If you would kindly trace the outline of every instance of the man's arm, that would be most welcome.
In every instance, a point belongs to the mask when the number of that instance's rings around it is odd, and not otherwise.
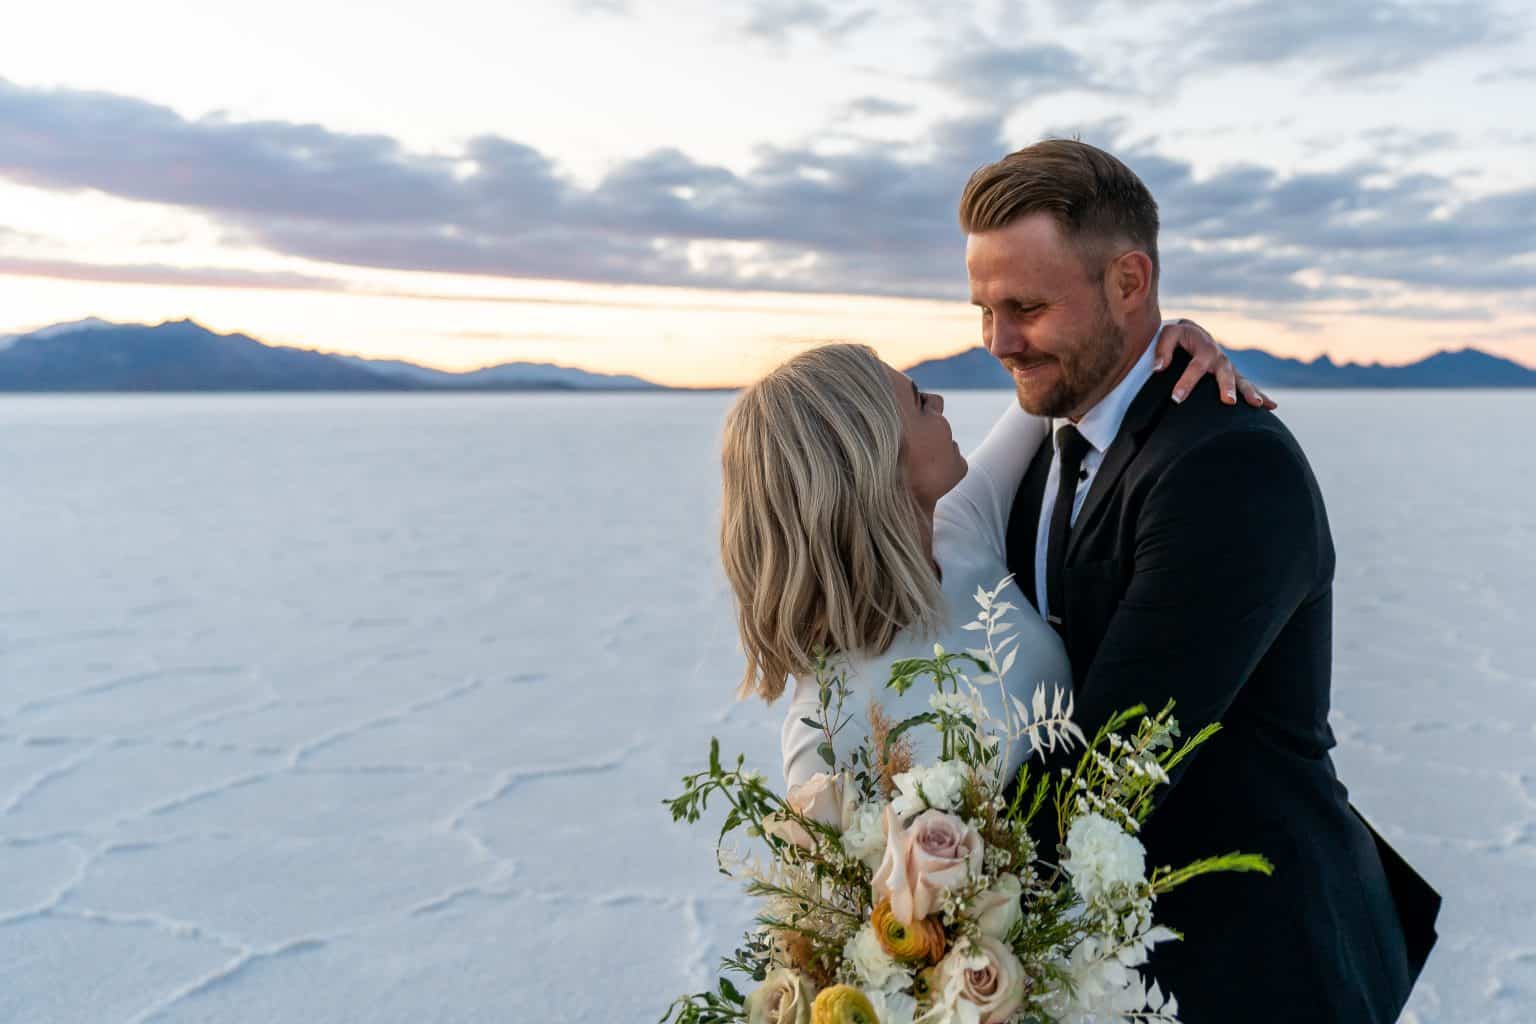
[[[1222,716],[1292,615],[1315,587],[1325,554],[1324,525],[1306,464],[1282,437],[1261,430],[1217,434],[1180,457],[1154,486],[1137,520],[1134,574],[1086,677],[1077,688],[1076,720],[1089,739],[1112,714],[1139,703],[1155,713],[1171,698],[1182,736],[1188,737]],[[1190,761],[1186,758],[1171,780],[1175,786]],[[1158,789],[1158,799],[1165,797],[1171,786]]]

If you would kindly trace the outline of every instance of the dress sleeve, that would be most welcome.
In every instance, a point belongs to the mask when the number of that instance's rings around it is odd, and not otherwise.
[[[818,771],[825,770],[825,765],[816,752],[816,747],[823,738],[822,731],[810,728],[802,719],[809,717],[814,718],[819,713],[815,697],[817,691],[812,689],[809,700],[800,699],[804,689],[797,686],[787,709],[781,729],[781,752],[786,790],[805,781]]]
[[[1049,420],[1025,412],[1011,396],[1007,407],[984,439],[967,455],[968,471],[959,484],[942,500],[938,512],[953,524],[981,538],[994,538],[997,550],[1002,550],[1010,510],[1020,483],[1049,429]]]

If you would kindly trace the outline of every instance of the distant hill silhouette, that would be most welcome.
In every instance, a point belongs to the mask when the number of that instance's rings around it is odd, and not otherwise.
[[[465,373],[451,373],[396,360],[376,360],[266,344],[242,334],[219,335],[188,319],[155,325],[117,324],[91,319],[0,338],[0,391],[216,391],[629,390],[659,390],[659,386],[635,377],[610,376],[542,363],[509,363]]]
[[[546,363],[512,362],[458,374],[399,360],[375,359],[271,345],[242,334],[220,335],[189,319],[153,325],[115,324],[92,318],[0,338],[0,392],[107,391],[606,391],[667,390],[660,385],[632,376],[600,374]],[[1326,355],[1310,362],[1273,356],[1259,349],[1230,349],[1230,354],[1241,371],[1262,386],[1280,388],[1536,388],[1536,370],[1469,348],[1438,353],[1409,365],[1334,363]],[[985,350],[976,348],[916,364],[907,371],[921,386],[938,391],[1012,388],[1011,378]]]
[[[460,373],[438,370],[399,360],[374,360],[349,355],[337,357],[382,374],[440,387],[480,389],[514,386],[520,389],[527,388],[618,390],[660,389],[661,386],[634,376],[597,374],[573,368],[546,363],[528,362],[512,362]]]
[[[1309,362],[1275,356],[1258,349],[1228,349],[1237,369],[1263,388],[1536,388],[1536,370],[1471,348],[1454,351],[1442,351],[1414,363],[1402,365],[1335,363],[1325,355]],[[970,389],[1012,389],[1011,376],[982,348],[973,348],[947,357],[920,362],[906,371],[921,387],[938,391]]]

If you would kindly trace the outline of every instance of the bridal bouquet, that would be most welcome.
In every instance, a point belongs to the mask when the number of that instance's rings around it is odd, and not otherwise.
[[[1171,703],[1154,715],[1137,706],[1117,715],[1087,743],[1058,694],[1048,705],[1042,686],[1028,706],[1001,687],[1016,655],[1000,587],[990,593],[978,588],[979,616],[964,628],[983,634],[985,646],[955,654],[935,645],[932,658],[896,662],[887,685],[901,692],[931,680],[929,711],[892,723],[872,700],[866,739],[839,757],[833,743],[848,724],[846,676],[825,661],[818,667],[819,715],[805,722],[825,735],[818,751],[827,768],[781,797],[738,757],[733,768],[721,763],[718,741],[712,741],[707,771],[685,777],[683,794],[667,801],[674,819],[697,822],[713,794],[730,804],[716,846],[722,872],[743,877],[748,894],[762,901],[755,927],[722,966],[752,983],[719,978],[717,990],[678,998],[660,1020],[686,1024],[1040,1024],[1177,1021],[1177,1001],[1139,971],[1153,945],[1179,937],[1153,920],[1155,898],[1199,875],[1219,871],[1271,871],[1263,857],[1236,853],[1149,872],[1137,833],[1152,811],[1152,794],[1176,765],[1220,727],[1214,724],[1180,743]],[[1085,748],[1074,770],[1031,777],[1027,760],[1015,779],[1003,778],[1010,748],[1021,741],[1042,752],[1077,743]],[[939,732],[939,759],[913,764],[909,733],[921,727]],[[725,847],[726,837],[739,830],[766,843],[769,859],[757,860]],[[1029,828],[1041,814],[1054,816],[1059,849],[1039,851]],[[989,713],[980,688],[996,686],[1004,696],[1002,719]]]

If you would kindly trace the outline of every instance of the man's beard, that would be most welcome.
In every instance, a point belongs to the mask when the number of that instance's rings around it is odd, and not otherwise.
[[[1054,357],[1058,371],[1057,378],[1045,393],[1029,393],[1023,380],[1015,383],[1020,406],[1031,415],[1055,418],[1066,418],[1079,411],[1089,399],[1117,369],[1125,352],[1125,335],[1109,314],[1108,308],[1101,304],[1096,321]]]

